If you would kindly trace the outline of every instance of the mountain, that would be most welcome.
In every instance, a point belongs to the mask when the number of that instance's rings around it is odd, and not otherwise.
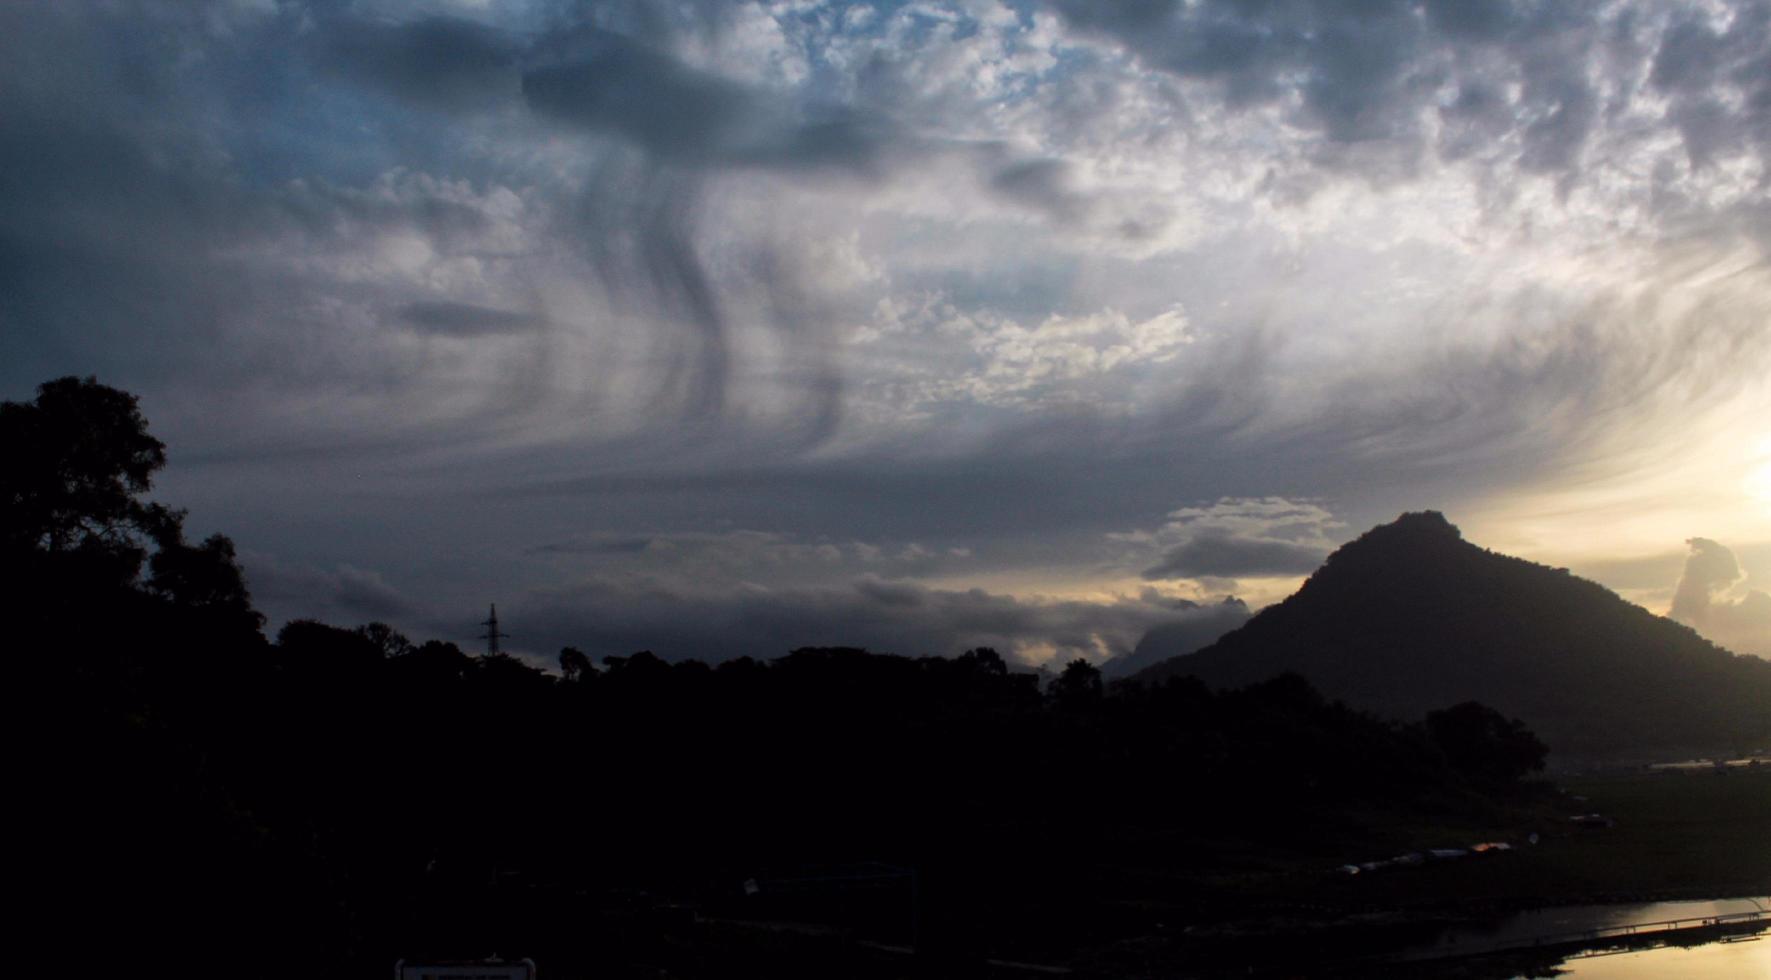
[[[1102,667],[1103,675],[1109,678],[1127,677],[1169,658],[1198,651],[1247,621],[1251,615],[1246,603],[1230,595],[1215,605],[1192,605],[1172,621],[1158,625],[1148,630],[1131,653],[1108,660]]]
[[[1333,553],[1294,596],[1266,609],[1204,650],[1160,662],[1135,675],[1146,682],[1190,674],[1218,687],[1242,686],[1289,671],[1303,675],[1327,695],[1368,710],[1407,720],[1465,700],[1477,700],[1524,721],[1550,745],[1558,761],[1655,758],[1686,753],[1739,751],[1771,745],[1771,661],[1729,653],[1680,624],[1629,603],[1593,581],[1472,545],[1440,513],[1423,511],[1377,527]]]

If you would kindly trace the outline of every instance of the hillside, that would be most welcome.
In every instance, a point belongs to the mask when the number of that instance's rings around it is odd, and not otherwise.
[[[1551,746],[1556,760],[1641,758],[1761,747],[1771,740],[1771,661],[1731,654],[1681,625],[1624,600],[1601,586],[1556,569],[1485,550],[1468,542],[1440,513],[1424,511],[1375,528],[1332,554],[1295,595],[1257,614],[1248,623],[1200,652],[1163,661],[1136,675],[1146,681],[1190,674],[1217,686],[1237,686],[1295,670],[1332,697],[1394,717],[1411,719],[1452,702],[1475,699],[1522,719]]]

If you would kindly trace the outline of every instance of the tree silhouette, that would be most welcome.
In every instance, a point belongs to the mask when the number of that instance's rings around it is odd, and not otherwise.
[[[575,682],[589,675],[593,670],[590,660],[587,655],[575,647],[568,646],[561,649],[559,656],[559,662],[563,678],[569,682]]]
[[[376,647],[384,657],[390,658],[407,655],[414,650],[414,646],[408,638],[387,624],[379,621],[374,621],[359,627],[356,632]]]
[[[0,448],[7,464],[0,468],[0,533],[6,564],[39,580],[37,586],[66,595],[137,585],[145,561],[149,574],[141,589],[181,609],[209,616],[210,623],[257,632],[264,620],[253,608],[232,540],[218,533],[193,546],[183,539],[183,512],[143,499],[166,460],[164,444],[149,434],[136,397],[88,378],[69,376],[41,384],[34,402],[0,402]]]
[[[1542,768],[1548,751],[1546,746],[1516,718],[1510,720],[1496,710],[1476,702],[1464,702],[1446,709],[1430,712],[1425,719],[1425,727],[1430,739],[1443,753],[1452,767],[1485,784],[1505,785]]]
[[[1006,663],[1001,656],[994,648],[981,647],[967,650],[957,658],[958,663],[972,668],[984,674],[994,676],[1005,676],[1008,672]]]
[[[430,687],[449,684],[460,680],[471,666],[473,660],[455,644],[436,640],[428,640],[418,646],[409,654],[393,661],[416,685]]]
[[[147,546],[178,540],[183,514],[139,497],[151,488],[152,477],[165,463],[164,445],[149,434],[135,396],[98,383],[95,378],[65,377],[40,385],[32,403],[0,402],[0,442],[6,461],[0,468],[0,531],[8,554],[17,557],[31,552],[77,557],[88,569],[99,569],[124,582],[134,581],[147,554]]]
[[[164,596],[179,606],[217,613],[256,629],[262,626],[264,617],[253,609],[242,570],[238,563],[232,541],[224,535],[214,534],[195,547],[177,538],[163,541],[149,562],[150,576],[146,584],[149,590]]]
[[[289,665],[300,669],[333,672],[340,674],[363,672],[384,658],[379,647],[359,631],[340,628],[311,619],[297,619],[287,623],[278,631],[277,644],[286,655]]]
[[[1097,703],[1102,700],[1104,689],[1103,678],[1099,669],[1084,659],[1078,658],[1068,663],[1060,675],[1051,682],[1049,693],[1054,704],[1066,708],[1081,708]]]

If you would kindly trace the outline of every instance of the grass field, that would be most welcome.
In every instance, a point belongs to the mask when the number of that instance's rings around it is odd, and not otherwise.
[[[1483,818],[1401,823],[1380,813],[1365,814],[1358,832],[1326,828],[1329,850],[1345,847],[1345,854],[1219,850],[1229,866],[1210,874],[1176,868],[1166,882],[1170,891],[1150,886],[1138,900],[1119,904],[1120,921],[1202,922],[1217,919],[1225,924],[1180,937],[1099,948],[1084,975],[1134,975],[1141,962],[1167,962],[1177,974],[1217,975],[1224,962],[1319,958],[1324,961],[1417,943],[1443,926],[1500,919],[1514,912],[1541,907],[1771,895],[1771,766],[1721,775],[1629,772],[1564,780],[1559,789]],[[1521,844],[1513,851],[1352,876],[1334,874],[1336,861],[1374,860],[1421,848],[1455,846],[1498,839]],[[1568,822],[1569,815],[1598,812],[1616,821],[1609,829],[1583,829]],[[1535,846],[1521,843],[1534,831],[1540,836]]]
[[[1547,872],[1570,884],[1587,883],[1601,890],[1679,893],[1683,897],[1712,897],[1729,894],[1765,894],[1771,891],[1771,766],[1727,773],[1641,774],[1587,778],[1566,783],[1568,791],[1588,797],[1588,807],[1618,819],[1612,830],[1572,835],[1539,857]]]
[[[1306,891],[1330,902],[1401,907],[1464,904],[1522,907],[1605,902],[1771,894],[1771,766],[1719,775],[1705,772],[1680,775],[1634,772],[1566,780],[1559,794],[1533,813],[1524,811],[1499,839],[1519,840],[1535,830],[1541,843],[1504,854],[1427,865],[1419,868],[1319,882]],[[1405,828],[1405,836],[1420,846],[1432,846],[1433,839],[1477,832],[1474,828]],[[1568,823],[1568,815],[1595,811],[1616,821],[1608,829],[1583,829]]]

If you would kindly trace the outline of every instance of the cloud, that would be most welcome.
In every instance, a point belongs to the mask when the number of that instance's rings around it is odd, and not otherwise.
[[[1707,538],[1694,538],[1687,541],[1690,551],[1676,588],[1669,616],[1687,624],[1724,646],[1739,652],[1771,657],[1771,595],[1763,591],[1736,589],[1743,576],[1733,551]]]
[[[1292,542],[1239,536],[1221,530],[1209,529],[1200,532],[1186,542],[1167,551],[1159,564],[1143,571],[1143,577],[1151,580],[1207,577],[1234,578],[1308,574],[1321,564],[1328,552],[1320,546],[1297,544]]]
[[[1107,673],[1113,676],[1129,676],[1149,666],[1172,657],[1193,653],[1209,645],[1246,622],[1251,614],[1246,604],[1232,595],[1215,604],[1203,605],[1177,614],[1174,618],[1151,627],[1139,641],[1131,654],[1109,662]]]
[[[963,548],[931,549],[916,541],[870,541],[747,530],[584,534],[534,547],[529,553],[554,559],[571,572],[594,569],[597,574],[652,577],[689,591],[715,583],[825,584],[850,578],[883,581],[954,573],[973,565],[971,552]]]
[[[1127,654],[1153,626],[1186,618],[1193,604],[1152,593],[1103,602],[1030,600],[976,589],[948,590],[866,577],[845,584],[778,588],[750,585],[708,587],[672,583],[655,577],[592,578],[571,587],[534,594],[509,606],[508,620],[536,639],[524,645],[571,644],[599,655],[622,654],[645,648],[672,659],[722,660],[740,656],[773,657],[805,645],[848,645],[908,655],[952,655],[974,646],[991,646],[1028,664],[1084,658],[1098,662]]]
[[[882,302],[875,310],[874,322],[856,338],[863,347],[879,350],[882,364],[872,373],[867,397],[878,400],[885,411],[922,411],[976,405],[1012,407],[1035,412],[1056,407],[1081,407],[1120,412],[1130,410],[1195,340],[1185,310],[1175,307],[1137,321],[1114,308],[1079,316],[1052,315],[1031,326],[994,312],[966,313],[937,294],[926,294],[908,303]],[[909,346],[942,351],[947,356],[891,365],[894,351]]]
[[[690,165],[724,165],[869,174],[890,145],[905,139],[884,119],[841,109],[805,114],[749,85],[683,64],[666,53],[622,35],[592,29],[571,31],[539,41],[536,56],[549,62],[524,71],[521,90],[527,103],[536,113],[591,131],[613,134],[629,140],[661,160]]]
[[[1073,27],[1121,46],[1146,66],[1202,87],[1196,94],[1241,111],[1271,112],[1291,127],[1320,135],[1329,151],[1315,156],[1316,163],[1370,161],[1372,149],[1394,162],[1394,175],[1415,174],[1433,151],[1464,158],[1479,154],[1485,165],[1512,172],[1553,174],[1570,187],[1619,162],[1611,128],[1624,118],[1671,124],[1692,166],[1708,166],[1722,153],[1765,154],[1767,102],[1755,94],[1771,90],[1762,72],[1752,70],[1767,51],[1767,10],[1759,2],[1667,8],[1647,4],[1565,5],[1518,2],[1378,2],[1349,6],[1327,0],[1282,4],[1255,4],[1224,0],[1147,3],[1058,0],[1053,4]],[[1644,76],[1672,103],[1664,112],[1637,104]],[[1735,98],[1716,96],[1733,87]]]
[[[653,547],[655,540],[652,536],[613,535],[601,535],[583,539],[555,542],[533,547],[530,552],[537,554],[591,555],[626,555],[644,552]]]
[[[1710,609],[1712,595],[1729,589],[1742,574],[1732,552],[1715,541],[1703,538],[1694,538],[1687,541],[1690,551],[1676,589],[1670,616],[1688,622],[1705,619]]]
[[[319,59],[324,66],[354,80],[376,86],[412,103],[455,111],[491,108],[513,99],[519,91],[520,43],[504,32],[477,22],[444,16],[431,16],[401,23],[350,17],[321,19]]]
[[[285,561],[266,554],[249,551],[241,557],[255,606],[266,612],[273,626],[278,622],[301,618],[321,618],[350,625],[368,621],[404,621],[414,618],[419,607],[375,571],[342,563],[330,569]]]
[[[517,333],[533,329],[545,324],[545,318],[533,313],[495,309],[472,304],[443,301],[413,302],[400,308],[397,313],[401,319],[424,332],[447,336],[468,337]]]
[[[1089,207],[1089,201],[1072,187],[1071,166],[1063,160],[1045,158],[1016,161],[999,169],[990,177],[990,186],[1009,199],[1047,213],[1059,220],[1074,221],[1084,217]]]
[[[1579,353],[1597,388],[1629,375],[1632,336],[1660,350],[1680,345],[1626,326],[1482,347],[1492,326],[1471,322],[1421,334],[1469,333],[1465,351],[1393,345],[1434,307],[1418,303],[1373,338],[1349,326],[1345,351],[1321,342],[1364,311],[1316,308],[1271,314],[1265,327],[1221,306],[1234,295],[1325,297],[1329,281],[1359,307],[1390,300],[1393,280],[1362,284],[1305,232],[1290,253],[1263,254],[1262,228],[1297,237],[1286,208],[1263,212],[1262,198],[1290,177],[1298,132],[1258,132],[1274,84],[1346,77],[1349,106],[1309,110],[1354,126],[1369,102],[1428,98],[1396,88],[1394,64],[1432,61],[1439,34],[1507,47],[1489,60],[1457,61],[1434,96],[1487,144],[1555,115],[1519,95],[1537,16],[1505,5],[1429,9],[1425,21],[1381,4],[1361,27],[1322,5],[1075,6],[1061,22],[1040,11],[899,11],[850,30],[755,10],[666,12],[647,6],[561,19],[319,16],[308,61],[279,54],[305,31],[298,17],[236,15],[225,33],[175,18],[146,29],[124,11],[70,4],[63,15],[12,13],[14,34],[63,53],[56,63],[13,60],[15,108],[57,106],[60,121],[16,111],[14,234],[0,251],[16,317],[59,324],[54,332],[17,326],[18,364],[44,364],[79,349],[176,373],[193,351],[229,351],[225,391],[273,385],[297,402],[319,386],[401,400],[399,412],[357,396],[320,399],[337,414],[277,413],[347,439],[395,417],[502,418],[492,429],[621,430],[628,420],[794,426],[784,446],[972,431],[999,406],[1034,414],[1097,411],[1188,423],[1183,435],[1216,436],[1195,410],[1209,400],[1306,444],[1357,438],[1361,450],[1399,441],[1384,431],[1423,428],[1496,442],[1524,424],[1505,409],[1566,389]],[[1642,24],[1697,53],[1662,52],[1651,71],[1664,91],[1735,104],[1750,92],[1751,14]],[[485,358],[420,350],[357,326],[391,308],[439,340],[471,330],[500,343],[515,332],[417,307],[414,294],[503,312],[543,295],[534,347]],[[1170,227],[1156,208],[1178,201],[1218,227],[1252,235],[1235,277],[1197,272],[1212,256],[1176,253],[1164,230],[1144,254],[1089,254],[1101,229]],[[801,222],[820,222],[868,251],[872,275],[834,288]],[[179,70],[157,60],[148,85],[122,85],[112,49],[146,36],[203,52]],[[466,106],[479,90],[513,96],[506,109],[442,125],[387,101]],[[1537,289],[1534,308],[1493,311],[1519,324],[1560,303],[1563,283],[1509,284],[1502,268],[1470,295]],[[565,399],[532,394],[542,388],[599,394],[626,386],[651,396],[607,395],[579,427],[552,422]],[[1167,67],[1153,73],[1106,58],[1057,59],[1106,37]],[[1399,369],[1441,372],[1443,385],[1374,375],[1360,354],[1387,344]],[[1277,183],[1234,177],[1253,137],[1271,147]],[[1642,41],[1592,70],[1648,73]],[[1455,202],[1463,182],[1427,167],[1425,197]],[[1278,339],[1251,374],[1235,359],[1260,330]],[[1172,75],[1224,87],[1222,106],[1189,89],[1171,104]],[[1679,175],[1652,199],[1697,202],[1699,187]],[[1333,30],[1420,36],[1395,51]],[[1067,105],[1087,93],[1100,112],[1073,128]],[[1375,269],[1401,259],[1377,245],[1352,257]],[[1516,360],[1548,349],[1569,356],[1533,371]],[[1324,266],[1317,280],[1287,280],[1292,262]],[[1518,390],[1486,405],[1487,373]],[[1024,234],[1029,210],[1055,222],[1050,234]],[[482,205],[506,194],[522,211],[494,216]],[[925,263],[942,282],[970,287],[923,291]],[[861,183],[803,180],[810,173],[865,177]],[[846,343],[855,322],[881,339]]]
[[[628,0],[612,4],[67,3],[0,6],[0,383],[20,395],[47,376],[91,372],[138,393],[173,452],[178,501],[263,553],[311,556],[324,568],[401,568],[369,526],[417,554],[406,593],[478,595],[572,579],[622,556],[681,590],[690,565],[771,590],[986,573],[1085,590],[1097,581],[1192,573],[1190,595],[1248,592],[1230,576],[1299,567],[1350,523],[1569,484],[1620,488],[1696,447],[1738,442],[1739,425],[1771,408],[1760,365],[1771,356],[1764,5],[1465,3],[923,3],[871,8]],[[1323,511],[1288,528],[1250,504],[1274,497]],[[287,518],[294,494],[315,514],[359,517],[318,531]],[[1231,501],[1208,515],[1173,513],[1176,501]],[[734,527],[778,537],[774,544],[739,542]]]
[[[1731,7],[1723,19],[1696,8],[1675,13],[1656,50],[1649,81],[1670,100],[1667,118],[1678,129],[1691,165],[1701,170],[1748,149],[1763,150],[1771,107],[1764,96],[1771,88],[1760,69],[1767,50],[1771,11],[1763,3]]]
[[[1134,558],[1156,552],[1159,558],[1139,573],[1147,580],[1233,580],[1239,578],[1301,576],[1319,566],[1333,546],[1331,534],[1344,525],[1317,503],[1271,498],[1224,498],[1210,505],[1181,508],[1169,512],[1166,522],[1154,531],[1115,532],[1108,537],[1131,547]]]

